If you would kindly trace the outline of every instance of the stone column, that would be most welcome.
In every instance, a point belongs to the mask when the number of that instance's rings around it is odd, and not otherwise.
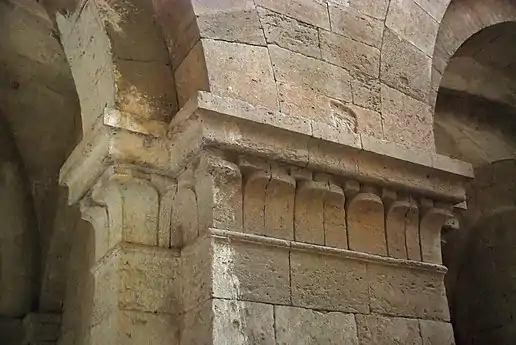
[[[365,136],[359,145],[344,145],[320,134],[304,134],[302,125],[282,122],[281,116],[262,116],[261,109],[227,98],[201,92],[170,125],[175,152],[190,153],[177,161],[193,179],[189,191],[195,195],[198,223],[192,222],[179,230],[189,235],[181,250],[182,261],[180,335],[180,344],[311,344],[315,343],[376,344],[409,343],[431,345],[454,344],[443,278],[446,272],[440,257],[440,231],[450,215],[451,206],[464,199],[462,182],[472,175],[468,165],[433,154],[418,156],[393,144],[382,144]],[[194,127],[199,137],[189,142],[184,140]],[[342,142],[356,143],[356,138],[343,135]]]
[[[314,132],[310,123],[296,121],[240,101],[202,92],[187,103],[168,126],[163,124],[159,135],[125,129],[102,123],[78,147],[62,170],[62,182],[68,184],[71,202],[80,202],[83,216],[95,226],[96,262],[92,268],[95,284],[90,342],[96,344],[310,344],[314,343],[389,344],[395,342],[435,345],[453,344],[453,337],[443,280],[446,269],[440,262],[440,231],[452,206],[464,200],[463,182],[471,175],[470,166],[430,153],[413,154],[391,143],[381,143],[370,137],[345,132],[337,142],[332,133]]]
[[[120,129],[114,132],[112,127],[100,123],[97,131],[84,138],[61,171],[61,181],[69,187],[70,203],[80,203],[82,217],[93,225],[95,232],[95,262],[91,268],[94,281],[92,316],[90,322],[89,344],[176,344],[179,336],[177,319],[179,304],[176,288],[180,270],[180,252],[171,246],[170,217],[172,199],[177,187],[176,179],[160,174],[157,168],[152,169],[148,159],[156,159],[157,155],[154,149],[159,139],[143,133],[137,133]],[[138,153],[138,140],[147,140],[148,145]]]

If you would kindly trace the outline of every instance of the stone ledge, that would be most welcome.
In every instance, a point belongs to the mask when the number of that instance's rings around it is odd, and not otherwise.
[[[286,248],[295,251],[308,252],[318,254],[340,257],[346,259],[354,260],[362,262],[368,262],[388,266],[393,266],[426,271],[445,274],[448,270],[445,266],[409,260],[386,257],[343,249],[334,248],[311,244],[273,238],[250,234],[210,228],[209,236],[230,242],[232,241],[252,243],[264,246]]]
[[[458,203],[465,199],[464,182],[473,177],[472,165],[430,152],[408,150],[393,143],[354,133],[343,133],[326,125],[306,119],[296,118],[251,105],[241,101],[217,96],[204,92],[199,92],[197,96],[189,101],[171,122],[169,136],[174,141],[173,156],[171,162],[171,170],[178,171],[186,166],[186,162],[181,159],[173,161],[174,157],[191,157],[204,148],[213,148],[235,153],[260,157],[337,175],[353,178],[364,182],[377,184],[454,203]],[[194,132],[201,137],[190,145],[185,138],[191,139]]]
[[[459,203],[465,199],[464,182],[473,176],[471,165],[430,152],[414,151],[369,136],[341,132],[327,125],[309,120],[289,116],[263,108],[256,107],[238,100],[216,96],[206,92],[199,92],[196,97],[192,98],[172,120],[165,135],[166,125],[158,122],[138,123],[131,117],[115,111],[108,111],[98,119],[94,127],[79,144],[62,167],[60,175],[60,183],[68,186],[70,203],[77,202],[109,166],[122,164],[135,167],[141,171],[175,177],[205,150],[216,149],[235,154],[242,154],[276,161],[374,184],[451,203]]]

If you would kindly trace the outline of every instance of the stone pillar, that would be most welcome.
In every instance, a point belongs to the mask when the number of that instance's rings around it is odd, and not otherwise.
[[[443,280],[446,269],[440,262],[440,232],[451,206],[464,200],[465,192],[462,184],[471,174],[468,165],[429,153],[416,155],[395,145],[380,145],[374,138],[348,133],[336,141],[331,133],[313,132],[310,123],[287,121],[280,115],[233,99],[202,92],[187,103],[168,126],[163,123],[162,136],[119,128],[103,123],[81,143],[62,169],[62,182],[68,184],[71,202],[80,202],[83,217],[94,225],[96,264],[91,268],[95,281],[90,341],[95,344],[272,344],[344,343],[349,344],[390,344],[396,341],[429,345],[453,344],[453,337]]]

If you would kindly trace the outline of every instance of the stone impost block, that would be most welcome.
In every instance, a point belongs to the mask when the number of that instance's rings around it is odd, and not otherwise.
[[[347,314],[336,312],[323,313],[307,309],[291,307],[275,306],[275,320],[276,340],[278,345],[284,345],[297,344],[301,345],[322,344],[335,345],[339,344],[354,345],[358,345],[357,332],[355,318],[354,314]]]

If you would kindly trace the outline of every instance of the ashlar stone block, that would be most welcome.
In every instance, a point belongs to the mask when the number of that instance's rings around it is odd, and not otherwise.
[[[378,77],[380,68],[380,50],[365,44],[353,40],[347,37],[330,32],[322,31],[320,33],[322,57],[326,61],[351,71],[358,71],[374,77]]]
[[[455,345],[453,330],[451,323],[445,322],[426,320],[420,320],[421,335],[423,340],[423,345]]]
[[[359,341],[361,345],[422,345],[422,341],[419,329],[419,322],[418,320],[393,317],[387,317],[376,315],[357,315],[356,320],[357,324]]]
[[[306,345],[317,344],[338,345],[358,345],[357,332],[355,318],[354,314],[347,314],[336,312],[323,313],[307,309],[291,307],[275,306],[275,325],[277,345]]]
[[[325,29],[329,30],[330,26],[329,17],[326,3],[321,0],[287,0],[283,1],[271,0],[255,0],[256,5],[264,7],[268,9],[294,18],[300,21]]]
[[[225,230],[242,231],[242,178],[239,167],[235,164],[215,155],[207,153],[201,159],[195,171],[195,193],[197,197],[199,229],[199,233],[205,232],[208,228],[212,227]]]
[[[301,54],[316,58],[320,58],[321,54],[319,46],[319,36],[317,28],[286,16],[266,9],[258,6],[258,11],[265,35],[267,43],[276,45]]]
[[[438,22],[429,14],[422,9],[414,0],[390,0],[389,11],[386,20],[386,26],[411,43],[427,55],[432,56],[439,26]]]
[[[449,320],[449,313],[444,284],[444,274],[440,272],[415,269],[385,265],[373,264],[368,264],[367,273],[371,303],[371,311],[380,314],[413,318],[420,318],[442,320]]]
[[[369,313],[369,298],[366,274],[366,264],[362,262],[308,252],[301,252],[293,251],[291,255],[292,305],[306,308],[337,311]]]
[[[350,6],[340,6],[329,1],[329,10],[332,27],[332,31],[342,35],[346,36],[363,43],[374,47],[379,48],[381,45],[384,28],[384,21],[370,16],[369,16]]]
[[[351,200],[347,208],[349,248],[356,251],[387,256],[387,246],[385,236],[385,219],[383,202],[379,196],[371,192],[364,191],[358,194]]]
[[[431,58],[416,48],[409,42],[401,38],[391,30],[386,29],[384,34],[382,52],[380,79],[391,86],[408,94],[422,101],[426,101],[430,87],[432,64]]]
[[[295,207],[295,240],[297,241],[324,245],[325,240],[324,217],[325,206],[324,199],[329,190],[329,183],[313,181],[300,181],[296,192]]]

